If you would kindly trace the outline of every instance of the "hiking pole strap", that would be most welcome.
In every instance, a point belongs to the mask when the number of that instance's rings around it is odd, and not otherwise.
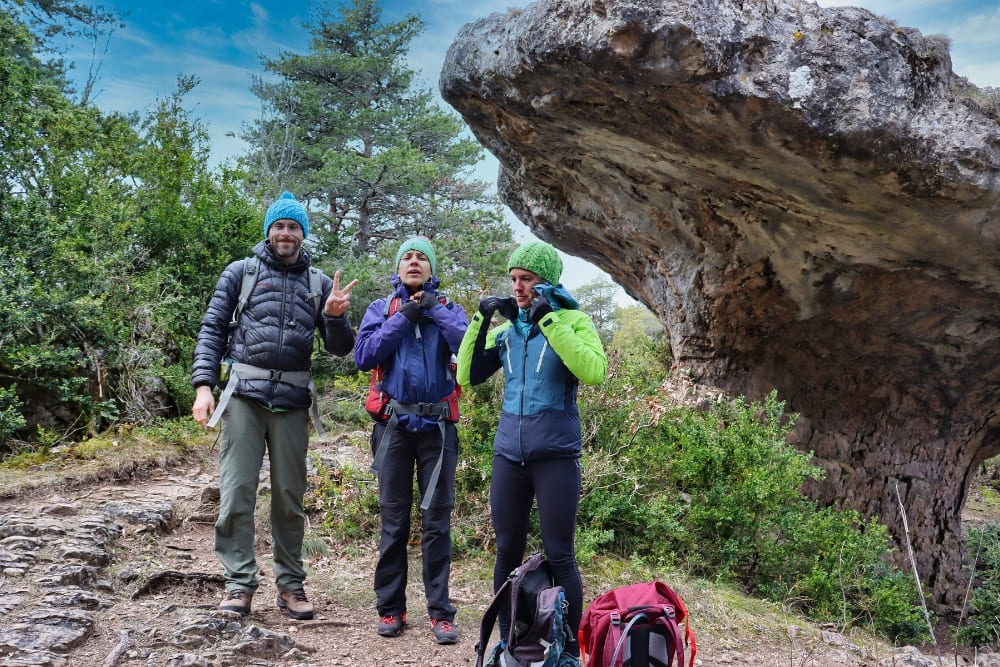
[[[318,409],[317,392],[310,371],[280,371],[261,368],[243,363],[237,362],[232,364],[229,378],[220,398],[219,403],[208,424],[209,427],[214,427],[221,417],[240,379],[251,380],[271,380],[308,388],[312,399],[310,413],[318,434],[326,435],[321,423]]]
[[[376,449],[370,470],[377,475],[384,461],[391,434],[394,430],[398,423],[398,415],[391,407],[392,400],[386,408],[386,412],[390,415],[386,423],[386,427]]]
[[[217,406],[213,414],[207,424],[208,429],[216,426],[229,402],[237,383],[233,370],[230,370],[230,376],[221,395]]]
[[[437,486],[443,465],[446,439],[446,428],[444,419],[439,417],[438,422],[439,429],[441,436],[441,446],[437,460],[420,506],[421,511],[426,511],[429,507]]]

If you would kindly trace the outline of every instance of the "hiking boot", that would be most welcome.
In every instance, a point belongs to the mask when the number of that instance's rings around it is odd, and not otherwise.
[[[222,601],[219,606],[219,610],[234,612],[244,616],[248,615],[251,610],[252,593],[238,589],[233,589],[227,591]]]
[[[381,616],[377,628],[377,633],[382,636],[391,637],[395,637],[402,634],[406,620],[406,612],[399,615],[393,615]]]
[[[453,625],[452,621],[444,619],[431,619],[431,629],[438,644],[455,644],[458,640],[458,629]]]
[[[308,620],[314,618],[314,608],[312,603],[308,599],[303,589],[300,588],[295,590],[279,593],[276,600],[277,606],[285,610],[289,617],[298,620]]]

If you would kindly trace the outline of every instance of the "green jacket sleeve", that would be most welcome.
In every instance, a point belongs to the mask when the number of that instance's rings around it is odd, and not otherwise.
[[[548,314],[541,319],[539,326],[552,348],[571,372],[584,384],[597,385],[605,379],[607,368],[607,359],[601,340],[591,319],[586,313],[578,310],[563,309]]]
[[[509,321],[484,332],[482,327],[488,327],[489,323],[485,321],[481,313],[476,312],[471,321],[459,347],[456,375],[457,382],[464,386],[469,386],[483,382],[500,367],[499,353],[495,350],[497,334],[510,326]],[[482,349],[476,349],[477,344],[482,346]]]
[[[473,316],[465,333],[461,342],[457,357],[456,381],[463,386],[470,386],[470,380],[471,362],[476,339],[482,326],[484,325],[484,319],[481,313],[476,312]]]

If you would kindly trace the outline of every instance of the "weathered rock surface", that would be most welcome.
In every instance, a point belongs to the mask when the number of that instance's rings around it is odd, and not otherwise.
[[[147,534],[152,541],[172,532],[180,524],[175,512],[175,498],[168,495],[122,493],[111,499],[97,496],[89,502],[56,502],[0,516],[0,666],[66,667],[84,664],[114,665],[140,657],[146,665],[179,665],[292,664],[304,655],[290,636],[251,624],[237,614],[217,611],[214,604],[202,605],[174,592],[175,603],[154,605],[155,614],[172,618],[169,631],[143,620],[126,621],[128,627],[119,632],[117,649],[99,660],[85,649],[95,641],[96,628],[103,616],[114,614],[117,584],[145,578],[132,599],[150,596],[162,598],[163,589],[178,591],[193,584],[221,591],[224,582],[220,574],[169,570],[155,572],[155,563],[131,560],[138,554],[118,550],[125,531],[135,535]],[[112,565],[118,568],[118,583],[110,577]]]
[[[540,0],[523,10],[497,14],[464,27],[451,47],[440,79],[441,92],[500,162],[499,191],[505,202],[537,235],[601,267],[667,324],[677,365],[693,369],[708,383],[757,399],[774,389],[800,417],[797,444],[814,453],[829,475],[811,491],[815,497],[879,516],[903,546],[903,505],[922,580],[935,601],[955,603],[964,589],[960,516],[970,481],[983,460],[1000,452],[997,403],[1000,375],[1000,125],[978,105],[958,99],[974,87],[952,73],[946,38],[925,36],[858,8],[821,8],[809,2],[714,0]]]

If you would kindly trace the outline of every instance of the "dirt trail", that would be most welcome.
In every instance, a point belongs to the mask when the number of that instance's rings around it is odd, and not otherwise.
[[[459,610],[460,641],[451,647],[434,644],[423,607],[418,544],[411,547],[408,597],[410,601],[409,624],[402,638],[377,637],[371,577],[376,555],[363,545],[341,553],[315,554],[308,559],[306,589],[317,610],[314,621],[293,621],[276,607],[266,528],[258,531],[257,553],[262,584],[254,598],[252,614],[245,618],[215,610],[224,587],[213,551],[214,508],[217,497],[214,450],[200,447],[199,455],[168,469],[159,469],[129,483],[58,488],[0,502],[0,545],[0,566],[13,519],[47,525],[63,520],[66,534],[39,547],[21,562],[34,561],[20,569],[7,567],[0,576],[0,665],[100,666],[129,665],[417,665],[435,667],[474,665],[479,616],[491,597],[489,574],[492,563],[476,560],[455,561],[452,580],[452,597]],[[705,667],[743,665],[853,666],[878,664],[889,655],[856,646],[836,633],[803,626],[787,628],[787,636],[778,639],[769,631],[756,638],[719,629],[719,609],[709,609],[699,600],[688,600],[700,644],[696,664]],[[40,575],[69,561],[72,527],[112,508],[123,530],[107,542],[107,556],[78,582],[61,580],[64,614],[87,606],[93,626],[53,649],[25,653],[24,644],[40,643],[25,622],[43,623],[39,601],[51,594],[51,581]],[[12,636],[22,645],[20,651],[11,647]],[[587,591],[588,600],[601,591]],[[704,609],[707,622],[698,624]]]

